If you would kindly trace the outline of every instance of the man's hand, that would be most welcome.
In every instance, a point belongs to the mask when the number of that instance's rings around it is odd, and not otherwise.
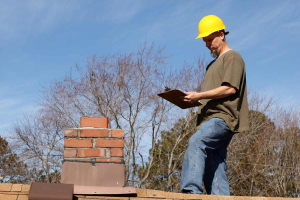
[[[196,101],[200,100],[200,93],[196,92],[185,92],[186,96],[183,96],[180,98],[186,102],[188,102],[192,103]]]
[[[180,98],[186,102],[194,103],[193,102],[203,99],[218,99],[227,97],[236,93],[236,89],[229,84],[225,84],[217,88],[208,91],[197,93],[199,92],[185,92],[186,96],[183,96]]]

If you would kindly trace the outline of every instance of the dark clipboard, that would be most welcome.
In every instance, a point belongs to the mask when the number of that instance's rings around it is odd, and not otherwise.
[[[203,104],[199,101],[192,103],[186,102],[180,99],[180,96],[184,96],[186,95],[183,91],[176,89],[174,90],[170,90],[163,93],[156,94],[159,96],[163,98],[177,106],[183,109],[194,107],[202,105]]]

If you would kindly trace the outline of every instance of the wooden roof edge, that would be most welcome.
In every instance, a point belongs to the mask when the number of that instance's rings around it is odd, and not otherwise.
[[[148,200],[153,199],[180,199],[191,199],[212,200],[285,200],[289,199],[294,200],[300,200],[300,198],[293,198],[273,197],[267,197],[239,196],[229,196],[209,195],[189,194],[178,193],[159,191],[160,190],[140,189],[136,189],[138,198],[147,198]]]
[[[158,190],[144,189],[136,189],[137,193],[136,197],[122,196],[123,195],[116,196],[100,196],[78,195],[74,195],[78,200],[91,199],[89,200],[95,199],[110,200],[114,199],[127,200],[157,200],[161,199],[172,200],[190,199],[207,200],[285,200],[289,199],[294,200],[300,200],[300,198],[294,198],[272,197],[259,197],[237,196],[225,196],[209,195],[187,194],[168,192]],[[30,185],[22,184],[0,183],[0,197],[3,195],[13,195],[18,197],[19,196],[29,196]]]

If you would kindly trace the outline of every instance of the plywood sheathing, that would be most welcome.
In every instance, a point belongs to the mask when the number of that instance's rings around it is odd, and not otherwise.
[[[155,190],[137,189],[137,197],[126,197],[118,196],[120,197],[106,196],[92,196],[78,195],[74,195],[74,200],[95,200],[99,199],[104,200],[172,200],[183,200],[185,199],[190,200],[194,199],[201,200],[300,200],[300,198],[293,198],[271,197],[255,197],[233,196],[226,196],[204,195],[188,194],[176,193],[166,192]],[[30,185],[26,185],[16,184],[14,187],[15,184],[6,183],[2,183],[0,186],[0,200],[28,200],[28,196],[30,188]],[[21,191],[12,191],[20,188],[21,185]]]
[[[256,197],[234,196],[225,196],[209,195],[187,194],[177,193],[167,192],[155,190],[140,189],[136,189],[137,193],[137,197],[118,197],[96,196],[90,196],[78,195],[74,195],[76,200],[87,200],[85,199],[92,200],[101,200],[99,199],[106,200],[186,200],[238,200],[289,200],[287,199],[294,200],[300,200],[300,198],[293,198],[271,197]]]

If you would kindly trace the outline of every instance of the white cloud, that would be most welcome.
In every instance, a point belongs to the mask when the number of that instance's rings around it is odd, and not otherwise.
[[[253,90],[254,91],[256,91],[263,96],[269,98],[273,97],[276,104],[277,105],[282,108],[287,108],[292,105],[293,105],[296,107],[300,108],[298,99],[299,99],[298,94],[293,94],[288,91],[285,86],[281,86],[283,85],[277,83],[273,83],[261,88]]]
[[[3,110],[9,109],[14,106],[18,105],[20,102],[16,99],[9,98],[5,99],[0,99],[0,115],[3,115],[3,113],[4,115]]]
[[[9,40],[15,37],[24,35],[28,32],[36,34],[54,27],[59,24],[63,23],[67,23],[76,13],[76,12],[80,7],[77,1],[57,1],[35,0],[21,1],[12,0],[8,1],[0,1],[0,38],[3,40]]]
[[[251,47],[251,46],[255,45],[255,41],[256,41],[258,37],[259,39],[259,33],[255,32],[248,32],[248,34],[246,34],[242,37],[238,37],[238,40],[234,40],[233,46],[232,44],[233,49],[238,50],[240,50]],[[235,36],[236,35],[231,35],[227,38],[231,39],[229,38],[234,38]]]
[[[1,99],[0,102],[0,119],[3,118],[8,118],[13,116],[17,116],[23,113],[32,113],[38,110],[39,107],[34,103],[32,102],[28,103],[25,99],[21,100],[19,99],[22,99],[22,96],[17,97],[19,98],[11,98]],[[1,119],[0,121],[2,121]]]
[[[35,103],[18,100],[23,97],[19,97],[18,99],[8,98],[10,99],[4,99],[0,100],[0,111],[1,109],[0,116],[0,122],[1,120],[0,129],[0,135],[4,136],[8,134],[13,127],[13,125],[19,121],[22,117],[23,115],[35,113],[40,108]]]
[[[300,28],[300,21],[294,21],[289,23],[288,23],[284,26],[287,28],[291,29]]]
[[[287,32],[292,35],[298,35],[300,32],[300,21],[292,21],[284,25],[284,27],[286,31]]]
[[[228,36],[229,39],[238,38],[238,40],[233,40],[232,47],[237,50],[244,50],[259,44],[263,38],[268,37],[270,41],[271,35],[275,37],[279,33],[285,32],[286,28],[284,28],[285,21],[288,21],[291,16],[299,9],[300,5],[298,2],[292,1],[279,1],[278,3],[274,3],[263,6],[259,9],[255,8],[255,10],[249,10],[243,15],[239,17],[239,25],[237,29],[232,33]],[[265,46],[268,40],[263,42]]]
[[[232,0],[222,0],[218,2],[212,5],[214,6],[211,6],[211,9],[207,9],[206,12],[210,15],[216,15],[220,17],[224,14],[226,13],[231,9],[232,5],[232,3],[231,5]],[[211,5],[211,1],[209,1],[209,5]]]
[[[262,60],[261,60],[258,62],[260,65],[268,63],[272,61],[278,57],[280,55],[277,54],[275,55],[273,55],[266,58]]]
[[[174,5],[170,5],[169,9],[162,13],[160,17],[155,18],[155,21],[145,25],[143,28],[147,31],[147,38],[151,41],[173,39],[171,40],[176,40],[176,43],[184,42],[185,44],[186,40],[193,40],[197,37],[198,31],[198,24],[202,17],[213,14],[217,15],[222,18],[222,15],[230,10],[232,0],[225,0],[223,1],[219,1],[215,4],[211,4],[211,1],[179,1]]]
[[[37,99],[38,94],[30,93],[29,94],[28,89],[36,85],[36,81],[29,80],[19,85],[10,84],[10,85],[4,83],[0,84],[0,122],[1,120],[0,129],[0,134],[8,132],[12,127],[14,123],[15,123],[25,114],[35,113],[39,108],[37,105],[36,97]]]
[[[37,35],[45,32],[62,25],[65,25],[71,22],[74,24],[87,22],[88,23],[106,23],[106,22],[118,24],[122,23],[126,23],[132,19],[146,7],[146,3],[143,1],[132,0],[122,1],[117,0],[105,1],[79,1],[75,0],[69,1],[70,0],[60,1],[36,0],[19,1],[17,0],[11,0],[9,1],[0,1],[0,39],[4,41],[7,40],[11,40],[19,37],[31,35]]]
[[[115,23],[121,23],[130,21],[131,19],[143,9],[143,3],[142,1],[132,0],[122,1],[116,0],[112,0],[105,3],[103,4],[98,16],[99,17],[101,22],[104,22],[109,21]]]

